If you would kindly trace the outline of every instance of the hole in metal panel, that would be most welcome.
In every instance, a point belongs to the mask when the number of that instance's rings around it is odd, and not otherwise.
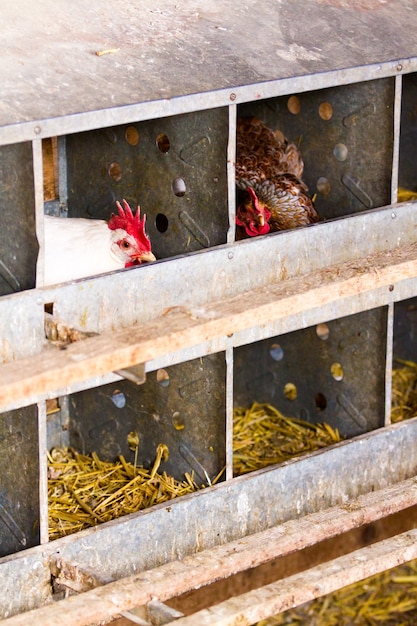
[[[134,146],[138,144],[139,140],[139,133],[135,126],[130,126],[126,129],[125,136],[126,140],[128,144]]]
[[[112,162],[109,167],[108,172],[110,176],[115,182],[119,182],[121,180],[122,176],[122,169],[119,163],[115,162]]]
[[[324,196],[326,196],[330,193],[331,189],[330,183],[326,177],[319,177],[316,184],[317,191]]]
[[[287,399],[292,401],[297,399],[297,388],[295,384],[291,383],[287,383],[284,388],[284,394]]]
[[[184,180],[180,177],[175,177],[172,183],[172,187],[174,194],[178,197],[182,197],[185,195],[186,191],[186,185]]]
[[[170,382],[170,378],[168,372],[164,369],[160,368],[162,369],[157,370],[156,377],[158,383],[161,387],[165,387],[169,386]]]
[[[317,324],[316,329],[317,337],[318,337],[324,341],[329,338],[330,334],[330,330],[327,324]]]
[[[167,135],[163,133],[161,133],[157,135],[156,140],[156,144],[158,148],[162,153],[166,153],[169,151],[170,147],[170,143],[169,139]]]
[[[326,409],[327,405],[327,400],[325,396],[320,392],[315,395],[315,402],[316,408],[320,411],[322,411]]]
[[[331,119],[333,115],[333,109],[332,105],[328,102],[322,102],[319,106],[319,115],[321,119],[326,120],[326,121]]]
[[[139,435],[137,431],[132,431],[128,433],[127,438],[127,443],[129,447],[130,450],[135,451],[138,449],[140,441]]]
[[[288,109],[291,113],[295,115],[299,113],[300,113],[301,107],[301,102],[299,98],[300,97],[293,95],[295,96],[292,96],[288,99],[287,104]]]
[[[169,221],[166,215],[161,213],[158,213],[155,218],[155,225],[158,231],[162,233],[166,232],[168,228]]]
[[[337,362],[336,362],[331,365],[331,366],[330,370],[333,378],[335,379],[333,380],[339,381],[343,380],[344,376],[344,373],[343,368],[341,364]]]
[[[126,398],[124,394],[124,393],[117,389],[112,393],[111,399],[114,404],[117,408],[123,408],[126,404]]]
[[[275,361],[281,361],[284,357],[284,353],[283,349],[279,344],[275,343],[273,344],[272,344],[269,351],[271,358]]]
[[[54,303],[52,302],[48,303],[45,303],[44,306],[44,312],[48,314],[53,315]]]
[[[347,159],[348,151],[346,145],[342,143],[337,143],[334,148],[333,153],[336,159],[341,162],[345,161]]]
[[[316,326],[316,333],[319,338],[323,340],[327,340],[329,338],[330,332],[328,325],[325,323],[321,323]]]
[[[184,419],[178,411],[175,411],[172,416],[172,423],[175,429],[179,431],[184,429],[185,427]]]

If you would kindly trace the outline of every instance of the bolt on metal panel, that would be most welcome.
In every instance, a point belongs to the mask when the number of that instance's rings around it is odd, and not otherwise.
[[[387,309],[384,307],[341,318],[281,336],[242,346],[235,351],[234,400],[235,406],[248,406],[254,401],[271,403],[285,415],[295,417],[314,423],[325,421],[339,430],[343,437],[351,437],[384,426],[384,414],[385,358],[387,333]]]
[[[69,399],[69,414],[70,442],[73,447],[84,453],[96,452],[100,457],[113,461],[120,454],[133,463],[136,454],[128,446],[127,437],[130,432],[136,432],[139,437],[137,464],[152,467],[158,443],[167,444],[169,451],[169,459],[161,464],[162,470],[182,481],[185,472],[194,473],[197,484],[207,484],[212,481],[225,465],[225,354],[219,353],[190,361],[148,374],[146,384],[136,385],[126,380],[71,395]]]
[[[67,136],[68,194],[69,216],[105,219],[115,210],[114,201],[126,198],[133,208],[138,204],[147,216],[146,228],[152,242],[154,252],[157,258],[164,258],[225,243],[228,225],[226,163],[228,132],[228,110],[224,108],[162,119]]]
[[[39,544],[39,475],[37,410],[35,405],[2,414],[0,422],[0,555],[4,556],[35,545]]]
[[[35,287],[35,275],[38,246],[35,234],[35,220],[33,188],[32,152],[30,142],[0,147],[0,295],[4,295]]]

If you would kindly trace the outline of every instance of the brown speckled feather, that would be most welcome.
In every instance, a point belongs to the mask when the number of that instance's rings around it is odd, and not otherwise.
[[[237,140],[236,183],[238,188],[244,192],[248,187],[252,187],[259,199],[271,212],[269,223],[272,231],[289,229],[319,221],[319,217],[307,192],[307,187],[301,179],[303,172],[303,161],[299,150],[295,144],[280,140],[275,133],[271,130],[261,121],[255,118],[239,118],[237,124]]]

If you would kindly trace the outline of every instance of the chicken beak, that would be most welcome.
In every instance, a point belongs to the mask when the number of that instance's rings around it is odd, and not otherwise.
[[[264,216],[265,215],[261,214],[259,216],[259,226],[262,227],[265,225],[265,221]]]
[[[137,261],[142,262],[151,262],[156,261],[156,257],[154,255],[151,251],[147,252],[144,252],[139,255],[136,257]]]

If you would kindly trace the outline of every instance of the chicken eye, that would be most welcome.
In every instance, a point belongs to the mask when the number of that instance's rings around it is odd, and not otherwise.
[[[121,245],[125,250],[129,249],[131,246],[131,244],[127,241],[123,241]]]

